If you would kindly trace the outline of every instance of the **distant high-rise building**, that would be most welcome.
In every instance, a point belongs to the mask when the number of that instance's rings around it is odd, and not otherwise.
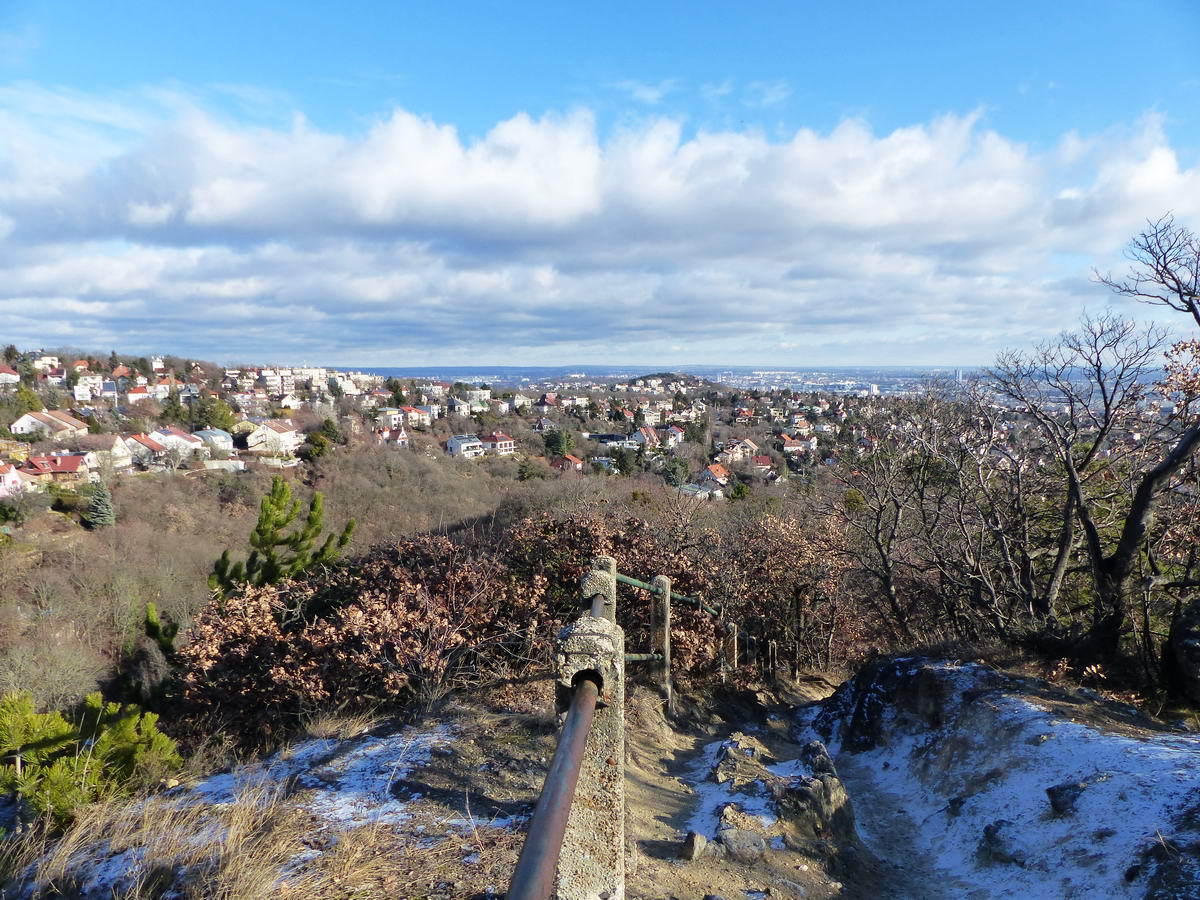
[[[958,367],[956,370],[955,381],[961,383],[963,380],[963,376],[962,369]]]

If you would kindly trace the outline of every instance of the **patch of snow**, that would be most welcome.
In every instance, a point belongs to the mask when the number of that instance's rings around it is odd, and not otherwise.
[[[1144,884],[1126,882],[1124,874],[1151,842],[1178,831],[1175,821],[1183,810],[1200,802],[1200,736],[1150,733],[1135,737],[1106,732],[1066,720],[1024,698],[999,693],[962,705],[947,728],[914,733],[889,709],[884,738],[876,748],[855,754],[839,752],[839,741],[828,744],[854,801],[861,835],[868,845],[887,856],[885,841],[894,849],[897,832],[906,828],[912,852],[930,861],[931,867],[974,892],[970,896],[1027,900],[1143,896]],[[1011,824],[1002,829],[1012,849],[1024,857],[1021,863],[989,861],[979,850],[985,827],[1004,819]],[[1062,783],[1088,781],[1070,814],[1058,815],[1051,808],[1045,789]],[[973,686],[972,666],[940,665],[957,689]],[[786,763],[771,768],[785,775]]]
[[[682,780],[692,788],[698,800],[697,807],[687,822],[686,830],[700,833],[711,839],[715,838],[721,808],[732,802],[746,814],[758,816],[764,827],[769,828],[777,822],[768,791],[759,783],[762,788],[762,795],[752,795],[736,791],[730,782],[719,784],[711,780],[710,774],[726,741],[718,740],[705,745],[700,756],[686,768]]]
[[[383,737],[368,736],[344,741],[318,739],[306,741],[257,763],[206,778],[190,786],[179,787],[161,796],[185,806],[202,805],[217,808],[239,801],[249,790],[292,785],[307,792],[305,807],[319,819],[318,827],[356,826],[370,823],[395,824],[407,818],[406,806],[420,795],[400,800],[392,794],[393,785],[430,760],[433,749],[449,744],[455,733],[448,725],[428,730],[408,729]],[[148,862],[145,847],[134,847],[114,853],[105,841],[79,850],[72,862],[72,874],[84,896],[109,896],[131,884]],[[185,836],[187,844],[200,848],[218,845],[224,838],[224,829],[218,820],[199,823],[197,832]],[[320,853],[307,849],[293,856],[286,870],[293,870]],[[513,827],[506,819],[498,827]],[[481,821],[475,824],[487,827],[492,823]]]
[[[297,787],[314,791],[308,809],[328,823],[338,825],[393,824],[407,818],[406,808],[418,795],[401,800],[392,795],[393,785],[430,760],[433,749],[447,745],[454,738],[451,728],[441,726],[424,732],[410,727],[392,735],[341,741],[318,739],[307,741],[258,763],[208,778],[189,788],[178,789],[184,802],[229,803],[248,788],[294,779]]]

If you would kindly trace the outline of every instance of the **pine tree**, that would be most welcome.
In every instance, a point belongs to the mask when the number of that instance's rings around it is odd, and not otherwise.
[[[355,526],[355,519],[350,519],[340,534],[329,533],[319,547],[316,543],[323,529],[323,494],[314,492],[305,521],[290,534],[286,533],[300,513],[301,501],[293,498],[290,486],[281,476],[275,476],[270,493],[261,502],[259,519],[249,539],[252,550],[244,562],[232,562],[227,549],[215,564],[209,582],[211,588],[222,595],[244,584],[259,586],[274,583],[301,573],[314,566],[334,562],[350,540]]]
[[[23,384],[18,387],[16,398],[16,407],[19,414],[41,411],[44,407],[40,397],[29,387]]]
[[[84,518],[88,526],[94,529],[115,524],[116,516],[110,491],[102,482],[94,487]]]
[[[173,423],[179,423],[185,420],[186,416],[186,412],[182,404],[177,390],[171,389],[163,407],[161,415],[164,420]]]
[[[179,628],[178,623],[164,622],[160,617],[155,603],[147,602],[144,625],[146,635],[156,643],[165,657],[170,658],[175,650],[175,641]]]

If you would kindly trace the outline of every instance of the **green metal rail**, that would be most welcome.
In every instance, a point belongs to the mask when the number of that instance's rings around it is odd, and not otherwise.
[[[670,600],[687,604],[704,611],[715,617],[720,615],[719,610],[704,603],[701,599],[684,596],[671,591]],[[656,594],[661,593],[661,590],[643,581],[617,572],[616,577],[617,582],[641,589]]]

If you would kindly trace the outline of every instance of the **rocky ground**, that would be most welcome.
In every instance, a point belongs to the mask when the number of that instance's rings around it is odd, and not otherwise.
[[[865,668],[828,700],[799,710],[793,735],[799,742],[813,737],[827,742],[855,806],[860,838],[879,856],[891,861],[919,890],[902,885],[888,896],[996,898],[1200,898],[1200,736],[1182,724],[1167,725],[1087,690],[1070,691],[977,664],[923,659],[882,660]]]
[[[840,688],[816,675],[781,688],[682,690],[672,718],[652,688],[635,684],[627,702],[627,897],[684,900],[786,898],[1200,897],[1200,736],[1152,721],[1128,707],[972,665],[923,659],[874,663]],[[88,897],[477,898],[502,897],[555,744],[551,681],[537,679],[446,702],[429,718],[403,727],[385,722],[352,734],[314,736],[260,762],[190,781],[156,799],[102,809],[57,846],[42,848],[0,897],[61,896]]]

